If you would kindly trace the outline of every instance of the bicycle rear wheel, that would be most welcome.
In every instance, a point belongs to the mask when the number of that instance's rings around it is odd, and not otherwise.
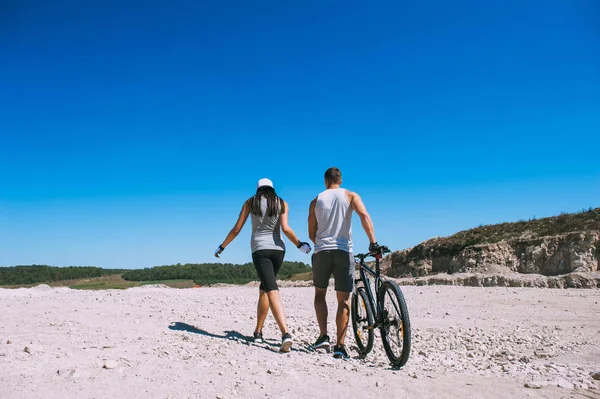
[[[394,367],[401,367],[405,365],[409,357],[411,345],[411,336],[410,323],[407,306],[403,295],[398,285],[394,281],[386,280],[383,284],[378,298],[382,315],[382,320],[381,331],[383,346],[390,361]]]
[[[372,350],[374,341],[374,331],[373,327],[374,321],[373,312],[370,305],[365,288],[361,286],[354,291],[351,304],[351,315],[355,341],[362,356],[366,355]]]

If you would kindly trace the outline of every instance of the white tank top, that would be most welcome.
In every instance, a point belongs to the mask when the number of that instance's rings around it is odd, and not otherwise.
[[[318,195],[315,208],[315,214],[317,221],[317,232],[314,253],[325,250],[342,250],[346,252],[352,253],[352,235],[351,231],[352,209],[349,201],[346,195],[347,190],[342,188],[330,189],[324,191]]]

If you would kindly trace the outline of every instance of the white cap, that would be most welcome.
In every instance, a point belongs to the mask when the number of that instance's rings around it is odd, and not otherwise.
[[[266,186],[273,188],[273,184],[271,180],[267,178],[260,178],[262,179],[258,180],[257,187],[257,189],[261,187]]]

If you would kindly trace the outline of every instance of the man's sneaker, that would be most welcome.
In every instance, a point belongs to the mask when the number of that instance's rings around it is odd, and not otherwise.
[[[328,335],[324,335],[319,337],[312,347],[314,349],[325,349],[329,352],[330,346],[330,340]]]
[[[254,332],[253,338],[253,342],[256,343],[262,343],[264,342],[262,332]]]
[[[333,357],[339,359],[349,359],[350,357],[348,354],[344,345],[335,345],[334,348],[334,352]]]
[[[285,333],[282,337],[282,342],[280,350],[282,352],[290,352],[293,343],[292,338],[292,337],[289,333]]]

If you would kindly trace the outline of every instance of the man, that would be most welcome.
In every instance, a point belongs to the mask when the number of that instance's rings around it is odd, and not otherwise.
[[[334,349],[334,358],[349,358],[344,343],[349,320],[350,299],[354,286],[354,274],[355,266],[352,251],[352,238],[351,229],[352,211],[356,212],[360,218],[362,226],[370,242],[370,250],[377,247],[372,221],[359,195],[340,187],[342,183],[342,174],[338,168],[332,167],[325,172],[324,179],[326,190],[320,193],[310,204],[308,224],[309,230],[309,237],[315,245],[312,260],[313,281],[315,288],[314,306],[321,334],[313,346],[316,349],[323,348],[328,349],[330,345],[327,327],[328,310],[326,300],[327,287],[332,273],[335,280],[335,288],[338,304],[336,317],[337,337]]]

